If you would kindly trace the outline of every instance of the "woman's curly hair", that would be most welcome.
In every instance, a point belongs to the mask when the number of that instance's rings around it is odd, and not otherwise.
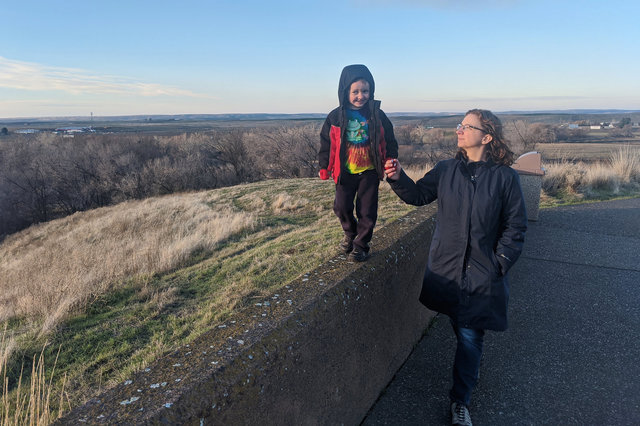
[[[515,160],[515,155],[508,146],[503,135],[503,127],[500,119],[489,110],[479,109],[471,109],[464,116],[471,114],[479,118],[482,124],[483,131],[492,136],[492,140],[487,146],[487,155],[493,162],[509,166],[513,164]],[[466,157],[466,153],[462,154]]]

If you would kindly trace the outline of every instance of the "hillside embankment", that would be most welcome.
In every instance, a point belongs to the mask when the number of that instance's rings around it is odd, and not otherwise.
[[[280,293],[275,293],[234,315],[225,322],[187,346],[180,348],[59,420],[59,424],[93,423],[98,424],[296,424],[354,424],[359,422],[409,354],[426,329],[433,314],[420,305],[417,298],[425,265],[428,246],[435,223],[435,206],[428,206],[416,210],[379,230],[373,239],[374,255],[365,263],[349,263],[343,254],[332,258],[318,268],[287,284]]]

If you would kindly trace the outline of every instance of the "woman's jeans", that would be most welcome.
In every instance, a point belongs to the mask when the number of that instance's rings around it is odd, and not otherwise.
[[[451,400],[469,406],[471,398],[471,394],[477,382],[483,346],[484,330],[458,327],[452,323],[457,339],[457,346],[453,370],[453,386],[450,392],[450,396]]]

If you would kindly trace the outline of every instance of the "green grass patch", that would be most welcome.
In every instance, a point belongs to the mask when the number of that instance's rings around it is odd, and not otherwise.
[[[213,198],[230,200],[236,209],[257,215],[256,227],[231,235],[213,250],[197,252],[185,261],[184,266],[169,273],[131,278],[124,282],[113,284],[112,290],[95,298],[86,308],[63,321],[50,335],[19,335],[21,321],[14,318],[7,323],[9,330],[18,337],[17,349],[11,357],[13,363],[9,373],[13,384],[20,373],[20,364],[28,362],[45,347],[46,370],[52,370],[56,352],[60,349],[53,386],[58,389],[65,373],[68,381],[66,388],[72,405],[80,404],[100,391],[126,379],[135,371],[142,369],[158,358],[177,347],[189,343],[224,320],[237,310],[254,303],[256,299],[278,291],[297,277],[313,269],[337,253],[337,245],[342,237],[342,231],[333,210],[334,184],[316,179],[292,179],[267,181],[210,191]],[[403,204],[384,182],[381,186],[378,228],[402,216],[415,207]],[[23,374],[24,381],[29,373]]]

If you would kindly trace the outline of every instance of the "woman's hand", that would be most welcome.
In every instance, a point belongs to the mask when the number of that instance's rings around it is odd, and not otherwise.
[[[393,180],[397,180],[400,176],[402,168],[398,160],[391,158],[387,158],[384,165],[385,170],[384,171],[387,179]]]

